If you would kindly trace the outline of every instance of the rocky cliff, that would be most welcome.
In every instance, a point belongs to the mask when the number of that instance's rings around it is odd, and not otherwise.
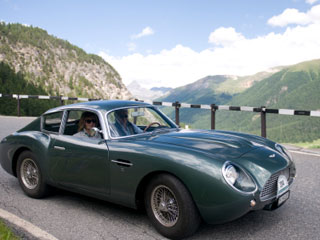
[[[46,90],[48,94],[53,95],[75,96],[108,99],[131,99],[132,96],[123,83],[119,74],[114,68],[100,57],[92,54],[88,54],[81,49],[64,40],[55,37],[50,35],[43,29],[16,24],[7,24],[0,22],[0,61],[4,62],[11,66],[17,72],[23,73],[28,81]]]

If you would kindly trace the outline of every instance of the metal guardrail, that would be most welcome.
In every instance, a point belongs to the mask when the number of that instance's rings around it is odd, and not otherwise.
[[[260,113],[261,119],[261,136],[266,138],[266,115],[267,113],[283,115],[292,115],[318,117],[320,117],[320,111],[306,110],[280,109],[276,109],[268,108],[264,106],[259,107],[239,106],[232,106],[209,104],[211,105],[199,104],[195,104],[181,103],[177,101],[172,103],[172,102],[146,101],[135,99],[137,101],[148,103],[159,106],[166,106],[175,108],[175,121],[178,126],[180,122],[179,116],[180,116],[179,108],[189,108],[206,109],[210,110],[211,114],[211,129],[215,129],[215,115],[217,110],[238,111],[253,112]],[[74,97],[54,96],[32,95],[8,94],[1,94],[0,92],[0,97],[17,99],[17,115],[20,116],[20,103],[21,99],[38,99],[55,100],[59,100],[61,105],[64,105],[64,100],[79,101],[84,101],[105,100],[103,99],[98,99],[84,98]]]

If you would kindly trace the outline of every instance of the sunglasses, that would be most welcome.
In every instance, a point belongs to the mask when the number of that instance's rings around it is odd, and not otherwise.
[[[94,119],[88,119],[84,121],[89,124],[92,123],[96,123],[96,120]]]

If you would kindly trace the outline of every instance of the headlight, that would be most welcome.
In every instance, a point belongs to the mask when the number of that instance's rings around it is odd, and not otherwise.
[[[233,163],[229,162],[226,162],[223,167],[222,170],[223,175],[227,183],[234,189],[243,193],[250,194],[256,191],[257,187],[255,183],[249,175],[241,168],[237,165]]]
[[[234,166],[230,164],[231,165],[228,165],[225,169],[225,177],[227,181],[230,185],[234,185],[234,184],[238,178],[239,176],[237,171],[235,167]]]
[[[283,146],[277,143],[275,145],[276,150],[280,153],[288,158],[290,159],[288,160],[292,160],[292,157],[288,150]]]

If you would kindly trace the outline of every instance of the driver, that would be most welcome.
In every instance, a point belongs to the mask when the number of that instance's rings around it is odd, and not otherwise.
[[[96,138],[101,139],[101,138],[100,134],[96,131],[95,132],[92,128],[97,126],[98,124],[98,119],[96,115],[94,113],[90,112],[83,112],[80,119],[79,124],[78,133],[77,133],[72,136],[81,137],[85,137]]]
[[[115,110],[115,120],[116,120],[114,125],[117,130],[119,136],[124,136],[136,134],[141,133],[143,133],[143,131],[138,127],[134,124],[129,121],[128,118],[128,110],[126,109]]]

